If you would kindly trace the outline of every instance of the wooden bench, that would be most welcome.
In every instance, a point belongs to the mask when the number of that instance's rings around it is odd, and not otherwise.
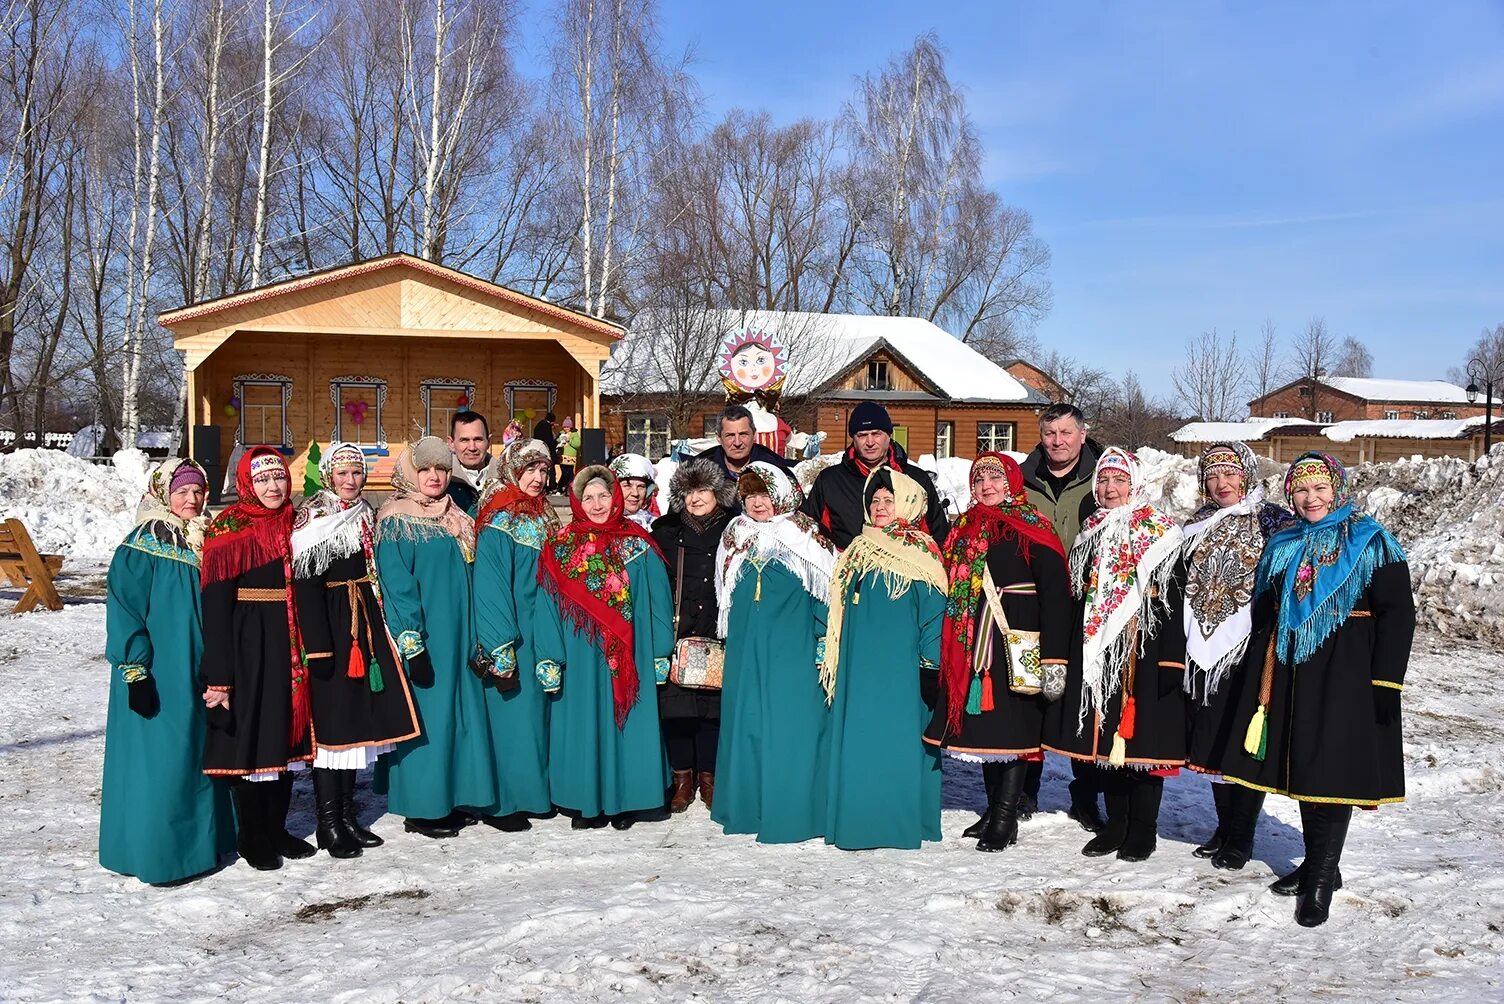
[[[6,518],[0,528],[0,571],[13,587],[25,589],[11,613],[22,613],[32,610],[40,602],[52,611],[62,610],[63,604],[53,584],[53,579],[61,569],[62,555],[43,555],[38,552],[26,527],[20,520]]]

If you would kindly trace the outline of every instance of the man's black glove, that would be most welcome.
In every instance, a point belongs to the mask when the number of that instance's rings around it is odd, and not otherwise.
[[[426,650],[406,659],[409,677],[413,684],[422,687],[429,687],[433,685],[435,680],[434,672],[430,656]]]
[[[153,678],[146,676],[127,685],[129,708],[141,717],[150,719],[156,715],[160,709],[160,701],[158,692]]]

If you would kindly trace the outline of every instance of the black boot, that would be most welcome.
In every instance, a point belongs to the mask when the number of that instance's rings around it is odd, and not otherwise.
[[[992,763],[984,764],[983,770],[994,774],[993,794],[987,823],[978,841],[977,850],[987,852],[1001,851],[1017,841],[1018,825],[1018,808],[1027,766],[1024,761],[1015,761],[1007,763]]]
[[[262,803],[266,796],[267,783],[239,780],[230,785],[237,822],[237,849],[240,856],[251,868],[258,870],[276,870],[282,866],[282,858],[268,839],[266,823],[267,812]]]
[[[626,812],[610,817],[610,824],[613,829],[620,831],[624,831],[630,828],[638,819],[636,812]]]
[[[340,802],[341,796],[340,771],[314,767],[313,772],[316,806],[316,840],[318,848],[326,850],[331,857],[342,859],[360,856],[363,848],[347,830]]]
[[[599,815],[592,817],[586,817],[582,815],[578,815],[571,819],[571,829],[576,830],[585,830],[602,828],[607,825],[608,819],[605,815]]]
[[[440,818],[429,818],[409,817],[404,820],[404,828],[406,832],[415,833],[433,839],[443,839],[457,836],[464,825],[452,813],[448,816]]]
[[[293,779],[290,771],[284,771],[275,781],[261,782],[273,790],[266,796],[267,819],[266,824],[270,840],[280,854],[285,858],[296,860],[311,857],[316,853],[316,848],[311,844],[288,833],[285,828],[287,815],[290,807]]]
[[[1128,813],[1129,819],[1127,833],[1117,853],[1119,860],[1134,862],[1147,860],[1157,847],[1157,821],[1163,793],[1163,777],[1144,774],[1130,779]]]
[[[1296,922],[1304,927],[1314,927],[1325,923],[1328,918],[1332,896],[1335,890],[1337,873],[1352,813],[1351,806],[1300,802],[1306,856],[1296,909]]]
[[[358,823],[358,812],[354,796],[356,770],[344,770],[338,772],[340,787],[340,811],[346,830],[361,847],[366,848],[381,846],[384,842],[383,838],[364,828]]]
[[[996,773],[989,771],[993,764],[983,764],[982,775],[987,799],[987,803],[977,821],[963,830],[962,836],[966,838],[975,839],[979,838],[986,827],[996,804],[995,792],[996,782]]]
[[[1088,832],[1101,833],[1105,825],[1098,808],[1098,794],[1102,787],[1102,771],[1093,765],[1074,762],[1072,767],[1074,776],[1069,785],[1071,805],[1067,815]]]
[[[1044,764],[1042,758],[1027,762],[1022,789],[1018,802],[1018,817],[1020,821],[1029,820],[1038,810],[1038,797],[1042,782]]]
[[[1258,818],[1265,798],[1265,792],[1239,786],[1235,786],[1228,796],[1227,815],[1225,826],[1225,839],[1221,847],[1212,859],[1212,864],[1218,869],[1239,870],[1251,859]]]
[[[1305,872],[1305,865],[1303,863],[1289,874],[1274,881],[1268,887],[1271,892],[1279,896],[1292,897],[1298,895]],[[1343,880],[1339,869],[1336,873],[1333,885],[1333,890],[1340,890],[1343,886]]]
[[[483,816],[481,821],[487,825],[502,832],[520,832],[529,830],[533,827],[527,814],[521,811],[512,814],[497,816]]]
[[[1098,834],[1083,847],[1082,853],[1087,856],[1103,856],[1119,850],[1126,838],[1129,822],[1129,798],[1125,783],[1120,779],[1114,779],[1109,782],[1104,793],[1107,810],[1107,817]]]
[[[1230,789],[1237,787],[1229,783],[1213,782],[1211,790],[1217,822],[1215,830],[1207,841],[1193,849],[1194,856],[1201,858],[1214,858],[1221,849],[1226,837],[1227,805]]]

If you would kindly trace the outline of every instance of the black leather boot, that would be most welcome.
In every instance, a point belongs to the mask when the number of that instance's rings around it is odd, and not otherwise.
[[[1073,778],[1068,787],[1071,801],[1068,816],[1089,832],[1102,833],[1105,824],[1098,809],[1098,795],[1103,786],[1102,771],[1093,765],[1079,762],[1072,762]]]
[[[1305,872],[1305,865],[1303,863],[1287,875],[1277,879],[1268,886],[1270,892],[1280,896],[1291,897],[1295,896],[1299,893]],[[1336,874],[1333,886],[1333,890],[1340,890],[1343,886],[1343,880],[1339,869]]]
[[[1018,825],[1018,807],[1025,777],[1027,764],[1022,760],[1005,763],[984,763],[984,772],[992,772],[994,776],[992,800],[986,825],[978,841],[977,850],[985,852],[1001,851],[1017,841]]]
[[[282,866],[282,858],[268,839],[266,823],[267,812],[262,803],[266,796],[267,783],[238,780],[230,786],[237,822],[237,851],[246,864],[257,870],[276,870]]]
[[[313,768],[316,809],[316,840],[318,848],[326,850],[331,857],[342,859],[360,856],[363,848],[347,830],[340,802],[341,796],[340,771],[321,768]]]
[[[343,770],[338,772],[339,782],[339,796],[340,812],[347,831],[361,847],[366,848],[381,846],[384,842],[383,838],[361,826],[358,821],[358,810],[355,802],[354,793],[356,777],[356,770]]]
[[[1202,858],[1213,858],[1221,850],[1226,834],[1227,806],[1230,789],[1237,787],[1231,783],[1213,782],[1211,789],[1217,822],[1214,832],[1207,841],[1193,849],[1193,855]]]
[[[406,832],[415,833],[433,839],[443,839],[457,836],[464,824],[455,818],[452,812],[450,816],[439,818],[429,818],[409,817],[404,820],[404,828]]]
[[[1117,853],[1119,860],[1134,862],[1147,860],[1157,847],[1157,821],[1162,799],[1163,787],[1163,778],[1140,772],[1132,772],[1138,775],[1129,779],[1128,810],[1129,819],[1127,832]]]
[[[1108,785],[1104,794],[1107,810],[1107,817],[1097,835],[1083,847],[1082,853],[1087,856],[1103,856],[1119,850],[1126,837],[1129,824],[1129,797],[1124,780],[1114,779]]]
[[[995,765],[984,763],[982,767],[982,774],[987,800],[987,804],[977,820],[963,831],[962,836],[966,838],[975,839],[979,838],[986,827],[996,804],[995,793],[997,774],[988,770]]]
[[[293,779],[290,771],[284,771],[275,781],[259,782],[272,789],[266,797],[267,817],[266,825],[270,840],[280,854],[285,858],[296,860],[311,857],[316,853],[316,848],[311,844],[288,833],[285,828],[287,815],[290,807]]]
[[[582,815],[577,815],[571,819],[571,830],[585,830],[601,828],[607,826],[608,818],[604,815],[599,815],[592,817],[586,817]]]
[[[1258,819],[1265,799],[1265,792],[1233,785],[1233,790],[1228,794],[1227,815],[1224,843],[1212,859],[1212,864],[1218,869],[1239,870],[1251,859]]]
[[[1328,918],[1332,896],[1335,890],[1338,868],[1352,814],[1352,806],[1301,802],[1301,815],[1307,853],[1295,912],[1297,923],[1304,927],[1314,927],[1325,923]]]

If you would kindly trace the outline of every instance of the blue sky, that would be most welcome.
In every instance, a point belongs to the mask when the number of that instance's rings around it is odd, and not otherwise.
[[[1055,306],[1038,328],[1038,337],[1117,373],[1134,367],[1152,391],[1165,392],[1186,339],[1209,327],[1250,341],[1267,316],[1288,336],[1319,314],[1337,336],[1355,335],[1373,350],[1376,376],[1441,378],[1486,327],[1504,321],[1504,2],[1159,3],[763,2],[755,4],[662,0],[660,25],[667,49],[694,48],[694,68],[712,121],[731,107],[766,108],[780,121],[836,115],[858,75],[878,67],[928,29],[937,32],[985,145],[987,178],[1007,200],[1033,214],[1037,231],[1052,247]]]

